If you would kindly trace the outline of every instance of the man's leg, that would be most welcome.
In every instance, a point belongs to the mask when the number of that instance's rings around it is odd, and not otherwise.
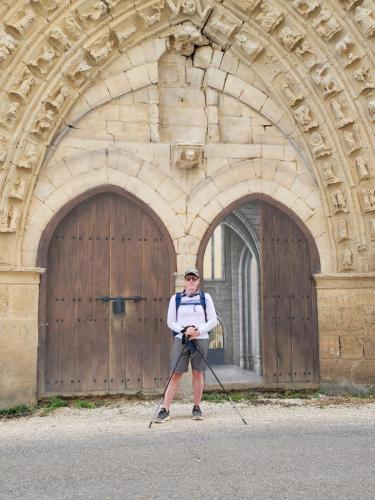
[[[200,402],[201,402],[204,385],[204,372],[202,371],[198,371],[193,369],[192,372],[193,397],[194,399],[194,406],[200,406]]]
[[[167,409],[169,411],[170,406],[178,389],[180,381],[182,377],[183,373],[181,373],[175,372],[172,377],[171,379],[168,387],[165,394],[163,407]]]

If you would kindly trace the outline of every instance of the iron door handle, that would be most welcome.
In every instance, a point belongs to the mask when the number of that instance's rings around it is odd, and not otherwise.
[[[102,296],[97,298],[97,300],[99,300],[103,302],[104,303],[112,301],[131,301],[139,302],[143,300],[147,300],[147,298],[139,296],[124,297],[120,296],[115,297],[105,296]]]

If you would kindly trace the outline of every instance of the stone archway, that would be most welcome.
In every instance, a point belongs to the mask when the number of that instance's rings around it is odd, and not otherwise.
[[[320,259],[312,236],[304,225],[287,208],[264,196],[254,195],[238,200],[217,217],[203,238],[198,255],[198,266],[203,272],[205,287],[213,296],[226,330],[224,365],[218,367],[225,382],[235,385],[246,383],[252,385],[306,388],[319,385],[319,349],[316,292],[313,276],[320,271]],[[224,272],[218,278],[207,275],[203,261],[207,246],[219,224],[236,229],[224,230],[222,263]],[[243,257],[244,252],[250,250],[254,261],[258,258],[260,269],[247,267],[247,280],[243,279],[245,269],[240,268],[247,262]],[[250,320],[244,322],[244,312]],[[244,243],[250,238],[250,243]]]
[[[64,395],[147,392],[160,390],[168,374],[170,335],[166,325],[166,312],[170,296],[173,291],[173,272],[176,266],[173,245],[159,218],[146,206],[134,197],[118,188],[108,186],[87,192],[73,200],[54,217],[44,232],[39,248],[38,263],[47,269],[42,279],[39,307],[40,331],[38,369],[38,396],[43,397],[59,394]],[[117,301],[108,301],[110,297]]]

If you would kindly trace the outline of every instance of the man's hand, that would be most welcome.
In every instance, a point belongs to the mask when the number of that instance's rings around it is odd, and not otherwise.
[[[196,328],[192,326],[188,327],[185,333],[189,340],[192,340],[198,338],[200,335],[199,330]]]

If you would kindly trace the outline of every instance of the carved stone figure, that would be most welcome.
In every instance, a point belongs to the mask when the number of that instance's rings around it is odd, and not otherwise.
[[[343,241],[347,239],[348,239],[349,235],[348,234],[348,229],[346,220],[343,218],[338,221],[337,227],[338,241]]]
[[[345,270],[349,270],[353,268],[353,253],[350,247],[346,248],[343,254],[343,256],[342,265]]]
[[[18,38],[23,38],[25,33],[31,25],[36,18],[36,16],[32,9],[26,8],[27,9],[22,9],[15,15],[11,21],[4,24],[8,32]]]
[[[318,126],[318,122],[313,119],[311,115],[311,110],[308,105],[301,105],[295,110],[294,115],[297,121],[300,125],[303,131],[307,132],[309,130]]]
[[[31,170],[29,169],[33,169],[36,165],[38,161],[40,154],[40,153],[35,145],[31,143],[28,143],[30,144],[26,147],[24,152],[17,164],[17,168]]]
[[[20,214],[20,208],[16,207],[13,206],[4,213],[2,214],[0,224],[0,232],[5,233],[12,233],[16,232],[17,225]]]
[[[75,11],[77,18],[84,28],[88,27],[87,26],[89,21],[95,22],[99,20],[107,14],[108,9],[108,5],[102,0],[97,0],[88,12],[82,12],[78,10]]]
[[[17,47],[17,43],[14,38],[10,35],[4,32],[0,32],[0,64],[4,63],[14,51]]]
[[[349,211],[346,204],[346,201],[343,194],[340,190],[337,190],[332,193],[332,200],[335,213],[341,212],[348,213]]]
[[[67,51],[71,48],[71,44],[67,36],[61,30],[57,28],[58,29],[52,29],[49,34],[49,39],[52,44],[59,50],[62,52],[66,52]]]
[[[82,33],[82,29],[80,25],[72,13],[66,16],[65,23],[64,22],[66,32],[75,40],[77,40],[81,37]]]
[[[356,46],[352,40],[351,34],[347,34],[342,40],[336,43],[335,48],[337,54],[339,55],[340,59],[339,59],[343,66],[346,67],[359,60],[360,58],[359,54],[356,53]]]
[[[251,39],[246,32],[242,31],[234,36],[235,43],[234,41],[236,47],[252,62],[255,60],[262,51],[264,47],[263,47],[256,41]]]
[[[87,79],[90,73],[93,69],[92,65],[91,67],[84,59],[78,63],[73,63],[75,64],[70,65],[66,71],[66,75],[73,83],[77,87],[82,86]]]
[[[355,165],[358,173],[359,180],[363,180],[368,179],[372,177],[366,160],[363,157],[359,156],[355,161]]]
[[[51,109],[47,109],[42,111],[36,121],[32,130],[32,133],[39,136],[43,136],[46,132],[50,130],[56,117],[56,116],[55,112]]]
[[[207,23],[204,29],[204,33],[211,39],[222,46],[226,46],[229,40],[237,28],[242,24],[240,20],[229,11],[223,7],[221,7],[214,10]]]
[[[370,235],[371,239],[371,240],[375,240],[375,219],[371,219],[369,222]]]
[[[347,116],[346,112],[349,108],[349,104],[347,99],[344,93],[336,98],[332,99],[330,105],[331,103],[331,107],[336,123],[337,128],[341,128],[349,124],[354,122],[354,118],[351,116]]]
[[[188,57],[193,54],[196,46],[201,46],[208,45],[209,43],[208,39],[202,35],[200,30],[193,24],[189,21],[184,23],[177,26],[173,35],[173,46],[177,53]]]
[[[42,53],[33,61],[26,65],[33,71],[38,74],[45,75],[49,72],[55,60],[59,55],[53,47],[44,47]]]
[[[351,129],[347,129],[343,131],[343,138],[346,149],[348,154],[350,154],[355,151],[362,147],[358,126],[354,125]]]
[[[320,36],[326,40],[329,40],[342,30],[342,27],[332,13],[332,12],[325,8],[322,8],[318,16],[313,20],[312,24],[319,36]]]
[[[113,31],[116,41],[117,45],[120,49],[123,48],[129,38],[137,31],[137,27],[135,25],[131,25],[126,29],[122,31],[121,31],[117,29]]]
[[[303,35],[294,31],[290,28],[287,25],[280,30],[279,38],[282,44],[285,48],[289,52],[293,50],[296,46],[298,44],[303,40]]]
[[[260,6],[262,13],[257,16],[256,20],[260,25],[266,32],[270,33],[283,21],[284,17],[283,13],[268,1],[263,1]]]
[[[327,182],[327,184],[333,184],[340,183],[341,179],[340,178],[336,176],[332,162],[326,162],[323,168],[324,175]]]
[[[320,5],[320,1],[318,0],[293,0],[292,5],[295,10],[301,15],[305,17],[307,17],[311,14],[316,11],[316,10]]]
[[[112,51],[114,47],[114,42],[109,33],[107,32],[94,44],[88,49],[88,55],[92,61],[96,64],[100,64],[104,61],[110,56]]]
[[[201,19],[205,19],[210,10],[212,9],[216,2],[208,1],[206,7],[202,9],[202,0],[165,0],[168,6],[172,12],[172,17],[175,18],[181,13],[188,16],[198,15]]]
[[[357,23],[359,23],[367,37],[373,36],[375,31],[375,18],[373,12],[370,8],[366,8],[362,6],[357,6],[355,9],[355,15],[354,17]]]
[[[368,114],[371,121],[375,121],[375,97],[371,97],[366,101]]]
[[[367,245],[363,243],[359,245],[358,244],[357,250],[358,272],[368,272],[368,256]]]
[[[368,89],[372,89],[375,88],[375,82],[371,74],[371,67],[367,59],[364,59],[361,67],[357,70],[353,72],[353,76],[359,83],[360,81],[361,88],[360,92],[362,92]]]
[[[149,107],[150,119],[150,132],[151,142],[156,143],[160,142],[160,121],[159,98],[159,94],[157,86],[151,86],[148,90]]]
[[[316,131],[313,131],[310,136],[310,137],[309,141],[312,148],[313,153],[316,158],[327,155],[329,155],[332,153],[332,149],[330,145],[326,143],[324,138],[323,138],[322,134]]]
[[[364,211],[371,211],[375,210],[375,189],[371,188],[372,189],[364,189],[362,190]]]
[[[316,70],[312,73],[311,77],[316,86],[321,90],[324,96],[327,96],[337,92],[341,89],[335,78],[329,65],[325,64]]]
[[[43,15],[49,15],[59,8],[63,3],[66,3],[66,0],[30,0],[31,3],[36,9],[39,12]]]
[[[25,178],[21,177],[18,177],[9,195],[9,198],[20,200],[23,200],[26,193],[26,188],[27,186]]]
[[[21,106],[20,102],[16,101],[11,101],[8,106],[4,114],[5,120],[1,120],[0,123],[4,126],[8,128],[11,128],[15,123],[17,119],[17,116]]]
[[[144,27],[144,29],[146,29],[151,26],[155,24],[161,20],[161,13],[162,7],[158,7],[153,6],[152,8],[155,12],[154,14],[148,15],[147,15],[143,12],[139,12],[138,14],[141,19],[142,19]]]
[[[65,85],[61,84],[50,94],[47,100],[46,107],[50,108],[56,113],[58,113],[63,106],[64,102],[68,96],[69,94],[69,90]]]
[[[306,67],[310,70],[317,65],[322,63],[323,59],[317,55],[316,51],[312,48],[311,44],[305,40],[295,50],[295,54],[305,63]]]
[[[185,170],[188,170],[193,168],[197,168],[202,166],[203,158],[203,146],[199,145],[175,145],[173,149],[174,165],[178,168]]]
[[[304,95],[303,92],[297,89],[297,84],[289,77],[287,77],[286,81],[282,84],[281,88],[290,105],[293,106],[298,102],[304,99]]]
[[[35,80],[30,70],[26,68],[21,77],[16,82],[14,86],[7,94],[14,99],[18,100],[22,103],[25,103],[30,93],[32,88],[35,83]]]

